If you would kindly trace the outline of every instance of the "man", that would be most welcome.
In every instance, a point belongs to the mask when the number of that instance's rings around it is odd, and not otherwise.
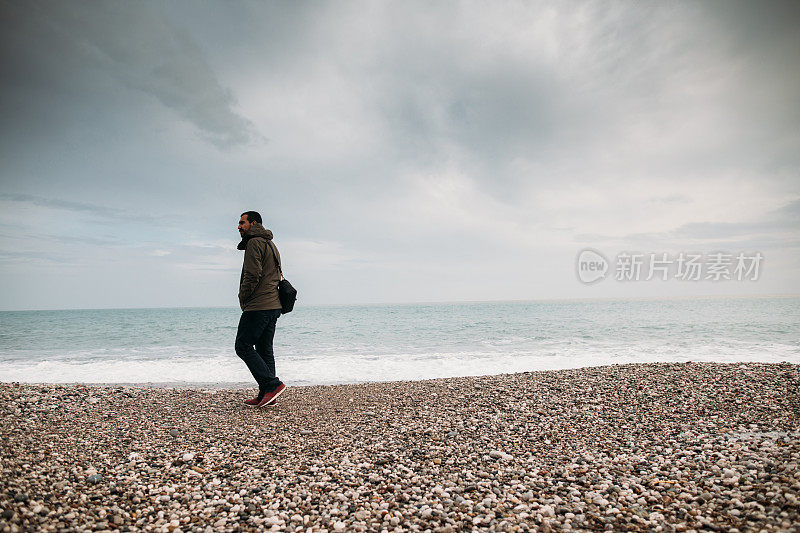
[[[261,407],[275,404],[277,398],[287,387],[276,377],[273,347],[273,340],[277,320],[281,313],[281,307],[277,287],[280,280],[280,256],[277,249],[272,242],[273,233],[262,226],[262,219],[259,213],[254,211],[247,211],[241,215],[238,226],[238,230],[242,238],[237,248],[245,251],[238,296],[242,313],[238,327],[235,348],[237,355],[244,360],[258,385],[258,396],[244,403]]]

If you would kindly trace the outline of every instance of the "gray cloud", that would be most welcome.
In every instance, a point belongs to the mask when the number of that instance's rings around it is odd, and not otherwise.
[[[58,199],[46,198],[28,194],[16,194],[0,193],[0,200],[32,204],[39,206],[91,214],[103,217],[120,217],[122,213],[120,210],[110,208],[86,203],[69,201]]]
[[[0,263],[7,263],[24,264],[34,260],[38,265],[45,264],[49,264],[64,265],[73,263],[71,259],[60,254],[54,253],[35,251],[18,251],[0,250]]]
[[[687,195],[683,194],[671,194],[671,195],[652,197],[647,201],[651,203],[657,205],[682,204],[690,203],[691,199]]]
[[[583,243],[602,242],[633,243],[639,245],[657,245],[661,243],[683,243],[700,241],[704,247],[711,247],[727,245],[746,246],[760,245],[764,247],[797,247],[800,237],[800,200],[794,200],[779,208],[768,212],[755,221],[745,222],[692,222],[681,225],[669,231],[633,233],[615,236],[591,233],[574,234],[574,241]]]
[[[737,237],[758,235],[767,236],[771,234],[791,233],[800,237],[800,200],[795,200],[775,210],[766,213],[761,219],[754,222],[735,223],[719,222],[702,222],[683,224],[670,233],[677,238],[705,239],[733,238]]]
[[[167,216],[154,216],[90,203],[70,201],[56,198],[48,198],[29,194],[17,193],[0,193],[0,200],[13,202],[84,214],[99,218],[104,218],[125,221],[132,221],[146,223],[154,223],[163,222]]]
[[[250,121],[236,111],[236,100],[230,88],[221,84],[194,38],[144,3],[114,2],[22,2],[5,4],[2,9],[5,20],[3,46],[6,51],[2,63],[7,76],[15,74],[17,84],[23,79],[49,78],[56,73],[61,81],[80,84],[81,77],[112,76],[129,87],[149,94],[196,128],[213,144],[225,148],[263,140]],[[10,56],[7,51],[23,48],[28,52],[27,62]]]
[[[411,150],[453,159],[455,146],[457,162],[489,194],[513,204],[524,198],[526,189],[564,179],[576,184],[633,173],[641,182],[664,175],[684,179],[697,172],[718,173],[744,170],[762,174],[777,160],[796,169],[800,160],[786,148],[796,147],[797,110],[789,93],[800,94],[797,71],[785,67],[800,60],[796,29],[797,9],[783,4],[766,16],[755,6],[739,5],[728,15],[725,4],[645,4],[634,10],[624,4],[581,2],[552,14],[552,24],[537,24],[539,10],[517,12],[519,20],[492,16],[494,10],[467,4],[451,22],[452,11],[444,9],[426,13],[424,30],[395,36],[391,50],[379,40],[376,47],[386,69],[377,68],[381,103],[387,110],[388,123],[398,147],[412,141]],[[761,31],[730,31],[748,26],[750,17],[758,18]],[[505,31],[515,39],[492,39],[491,31]],[[514,34],[527,24],[530,30],[523,39]],[[496,13],[509,14],[508,5],[498,3]],[[407,11],[399,9],[398,20],[413,19]],[[530,162],[529,171],[519,171],[518,162]],[[442,28],[442,39],[428,29]],[[476,22],[465,35],[467,20]],[[774,137],[777,130],[787,135],[782,139]],[[440,16],[442,25],[430,24]]]
[[[93,24],[127,30],[123,31],[89,33],[88,37],[99,57],[105,59],[105,68],[113,72],[128,85],[147,92],[201,130],[211,142],[220,147],[228,147],[245,144],[260,139],[252,123],[234,110],[236,101],[230,89],[222,86],[206,61],[203,53],[190,35],[172,25],[169,21],[141,7],[125,3],[115,4]],[[97,17],[98,11],[93,8],[93,15]]]
[[[23,240],[27,239],[46,240],[52,243],[64,243],[95,246],[114,246],[126,244],[122,240],[109,237],[102,237],[80,236],[65,234],[39,232],[19,231],[9,231],[7,232],[0,232],[0,238],[8,240]],[[7,228],[11,225],[5,224],[0,224],[3,227]],[[7,242],[2,245],[8,246]]]

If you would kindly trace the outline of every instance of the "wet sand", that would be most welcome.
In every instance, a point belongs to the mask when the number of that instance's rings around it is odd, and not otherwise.
[[[275,407],[257,410],[241,403],[254,392],[240,389],[176,389],[152,387],[0,384],[1,456],[0,531],[61,530],[157,531],[282,530],[296,531],[619,530],[689,531],[694,530],[800,530],[800,366],[785,364],[670,363],[625,365],[492,376],[352,385],[289,387]]]

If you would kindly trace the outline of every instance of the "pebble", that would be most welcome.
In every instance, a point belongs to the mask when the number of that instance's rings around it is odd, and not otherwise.
[[[528,530],[776,531],[800,529],[800,432],[797,425],[799,371],[796,365],[762,364],[663,363],[627,365],[434,380],[290,388],[274,409],[258,411],[241,405],[250,391],[231,389],[204,390],[0,383],[0,438],[7,453],[0,464],[0,530],[101,530],[178,532],[185,531],[391,531],[395,529],[440,532],[471,530],[513,531]]]

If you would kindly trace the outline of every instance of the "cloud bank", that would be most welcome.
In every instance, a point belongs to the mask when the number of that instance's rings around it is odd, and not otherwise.
[[[675,286],[583,286],[575,280],[572,263],[580,247],[666,251],[726,247],[765,251],[768,266],[759,285],[682,285],[686,294],[798,292],[800,133],[797,3],[678,2],[669,4],[496,2],[260,4],[4,2],[0,6],[0,113],[4,116],[0,160],[0,258],[8,307],[168,305],[235,305],[235,221],[244,210],[261,210],[309,303],[596,297],[675,294]],[[66,275],[74,288],[57,297],[35,285],[55,284]],[[139,281],[124,288],[114,288],[112,272]],[[33,220],[43,227],[19,227],[18,220]]]

